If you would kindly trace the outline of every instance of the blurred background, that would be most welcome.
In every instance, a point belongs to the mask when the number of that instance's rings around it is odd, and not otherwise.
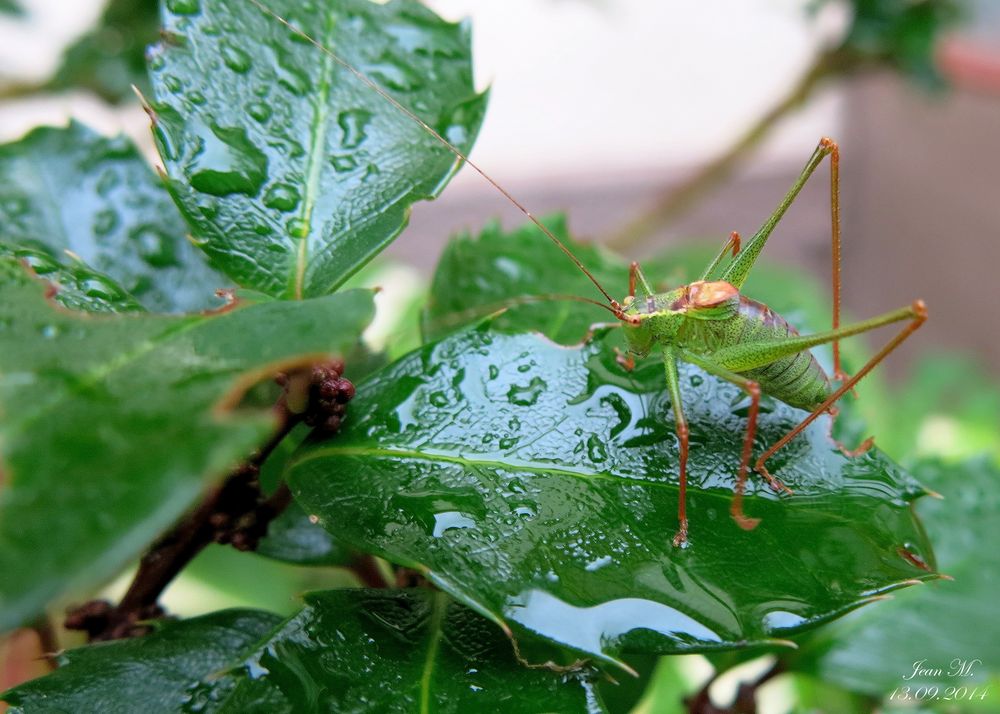
[[[908,465],[922,457],[957,459],[986,451],[1000,461],[1000,314],[997,278],[1000,262],[1000,0],[705,0],[698,2],[631,0],[428,0],[428,4],[449,19],[472,18],[478,86],[491,88],[490,108],[472,156],[536,214],[565,211],[574,235],[605,243],[639,260],[691,243],[714,252],[733,229],[750,236],[776,206],[822,135],[841,143],[845,308],[852,317],[868,317],[924,298],[932,316],[924,328],[886,363],[894,387],[865,385],[877,393],[865,415],[884,449]],[[146,119],[129,87],[144,84],[143,47],[157,38],[156,3],[151,0],[0,0],[0,142],[12,141],[39,123],[64,124],[70,115],[110,135],[124,130],[155,160]],[[464,170],[436,202],[420,204],[374,279],[384,286],[382,315],[422,294],[446,238],[461,230],[476,231],[498,215],[510,227],[524,219],[476,174]],[[220,548],[209,548],[168,592],[167,607],[180,615],[247,604],[287,613],[316,572],[279,564]],[[783,286],[804,275],[811,295],[829,293],[830,233],[828,172],[824,167],[807,186],[767,247],[766,260],[783,265]],[[675,688],[703,680],[711,668],[702,657],[674,658],[658,681]],[[775,699],[761,711],[788,711],[789,684],[760,692]],[[738,680],[757,676],[738,669],[716,684],[731,695]],[[379,318],[383,338],[405,328]],[[113,598],[129,582],[126,576],[107,593]],[[888,339],[879,333],[868,347]]]

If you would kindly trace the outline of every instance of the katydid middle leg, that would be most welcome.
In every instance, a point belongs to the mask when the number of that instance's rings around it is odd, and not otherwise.
[[[677,364],[678,354],[676,347],[670,345],[663,347],[663,356],[668,390],[675,421],[675,427],[679,442],[679,496],[678,515],[679,529],[672,540],[675,547],[682,545],[687,540],[688,530],[688,522],[686,514],[686,484],[687,477],[686,470],[689,447],[689,431],[683,411]]]
[[[751,403],[738,474],[730,510],[732,517],[739,526],[745,530],[751,530],[759,524],[760,519],[749,518],[743,513],[742,504],[756,429],[761,391],[758,382],[724,368],[685,349],[681,354],[684,360],[702,368],[707,372],[730,382],[744,389],[751,398]],[[772,479],[771,486],[776,490],[790,491],[781,483]]]

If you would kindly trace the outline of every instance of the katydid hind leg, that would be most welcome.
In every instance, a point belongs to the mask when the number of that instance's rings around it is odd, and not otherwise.
[[[925,322],[927,318],[927,310],[922,300],[916,300],[909,310],[909,323],[898,333],[854,375],[845,381],[811,413],[762,454],[754,464],[754,470],[765,476],[771,476],[764,465],[767,460],[799,434],[820,415],[829,410],[846,392],[850,390],[876,366],[881,362]],[[872,445],[873,440],[869,437],[857,451],[864,451]],[[849,327],[831,331],[831,333],[840,333]],[[836,336],[826,341],[832,343]]]
[[[840,151],[838,143],[827,137],[823,137],[798,178],[774,212],[748,243],[738,259],[734,249],[734,260],[721,277],[738,288],[742,286],[772,232],[805,184],[826,156],[830,156],[830,207],[831,225],[832,331],[840,328],[840,315],[842,284],[841,271],[840,171]],[[841,368],[839,340],[833,340],[834,379],[843,382],[848,378]],[[721,254],[712,267],[720,260]]]
[[[687,465],[689,446],[689,431],[683,411],[677,364],[678,355],[676,349],[672,346],[666,346],[663,350],[663,356],[668,390],[675,421],[675,427],[679,442],[679,479],[678,530],[672,541],[675,547],[680,547],[687,541],[688,533],[688,522],[686,510]]]

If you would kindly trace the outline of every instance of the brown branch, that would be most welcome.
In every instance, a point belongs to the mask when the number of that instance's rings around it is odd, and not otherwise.
[[[703,686],[697,693],[683,700],[689,714],[757,714],[756,695],[759,688],[766,682],[787,671],[783,662],[779,658],[774,665],[754,681],[749,683],[740,683],[733,704],[728,707],[717,707],[711,700],[709,693],[710,688],[722,673],[717,671]]]
[[[269,498],[262,494],[259,481],[260,468],[283,439],[301,422],[328,432],[336,431],[345,413],[347,403],[354,393],[354,386],[342,377],[343,363],[332,363],[312,368],[301,380],[295,375],[279,375],[278,381],[285,389],[275,408],[279,418],[279,427],[268,441],[258,449],[248,461],[235,469],[223,483],[211,490],[198,506],[156,542],[142,558],[131,585],[116,607],[105,601],[90,601],[68,613],[65,625],[68,629],[85,630],[91,642],[142,635],[149,629],[139,623],[165,615],[158,601],[165,587],[210,543],[227,543],[240,550],[253,550],[264,536],[271,521],[283,512],[291,500],[291,492],[283,482]],[[288,403],[301,403],[302,409],[293,410]]]
[[[780,120],[799,108],[810,98],[818,86],[830,76],[847,74],[859,67],[859,59],[840,50],[831,50],[821,54],[790,92],[760,117],[740,138],[714,159],[700,168],[683,182],[660,193],[650,209],[623,227],[608,240],[608,245],[617,250],[624,251],[642,242],[662,227],[675,221],[694,206],[703,195],[727,179],[742,162],[758,147]]]

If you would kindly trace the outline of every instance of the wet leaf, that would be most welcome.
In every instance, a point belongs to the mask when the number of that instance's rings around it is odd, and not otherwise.
[[[219,707],[219,712],[282,711],[478,712],[602,711],[586,669],[576,675],[562,675],[543,669],[526,669],[515,660],[510,641],[488,621],[442,594],[423,590],[336,590],[306,595],[307,607],[260,644],[248,659],[234,690]]]
[[[241,285],[291,299],[329,293],[388,244],[404,228],[411,203],[438,195],[458,167],[455,157],[426,132],[327,55],[250,2],[227,3],[216,0],[189,0],[166,4],[166,38],[151,56],[156,135],[175,199],[215,263]],[[443,22],[415,0],[378,4],[363,0],[318,4],[268,0],[265,5],[361,70],[462,149],[471,148],[485,109],[485,97],[473,90],[468,27]]]
[[[58,656],[59,668],[47,676],[26,683],[3,694],[2,698],[10,704],[9,714],[28,714],[32,712],[101,712],[105,714],[129,714],[140,708],[144,712],[170,714],[181,711],[192,699],[191,689],[201,680],[215,677],[221,671],[233,664],[235,656],[251,647],[282,621],[279,616],[256,610],[239,610],[233,609],[179,622],[164,622],[153,634],[140,638],[97,644],[68,651]],[[219,677],[216,687],[221,695],[232,688],[231,680]]]
[[[189,506],[202,489],[242,460],[274,427],[269,410],[233,409],[241,391],[273,373],[279,363],[349,350],[372,315],[372,294],[359,290],[300,304],[266,302],[212,314],[181,316],[99,316],[56,309],[43,298],[44,287],[15,261],[0,261],[0,573],[0,631],[18,625],[63,593],[92,586],[111,576]]]
[[[269,524],[267,536],[261,540],[256,552],[266,557],[285,562],[303,565],[345,565],[351,561],[354,552],[337,542],[330,533],[313,522],[305,511],[294,501],[284,512]]]
[[[944,500],[924,499],[916,507],[935,545],[941,571],[955,578],[897,594],[893,600],[862,611],[818,631],[801,641],[801,650],[787,658],[790,668],[817,676],[828,683],[864,694],[887,697],[895,688],[908,686],[911,698],[919,687],[937,687],[942,698],[950,687],[953,699],[958,687],[974,688],[1000,678],[1000,644],[992,626],[1000,580],[1000,552],[996,547],[1000,534],[996,513],[1000,469],[985,457],[958,464],[930,462],[919,465],[915,472],[930,487],[942,493]],[[978,698],[955,701],[958,708],[980,703]],[[994,690],[985,699],[995,707],[997,694]],[[956,674],[963,662],[969,664],[965,676]]]
[[[567,300],[549,299],[545,296],[579,296],[601,301],[602,297],[589,280],[554,243],[533,225],[527,224],[512,232],[504,232],[498,223],[491,223],[476,237],[467,234],[454,237],[447,245],[437,265],[427,306],[422,317],[423,333],[426,340],[437,339],[463,326],[477,322],[491,312],[506,310],[494,322],[498,328],[513,330],[537,330],[562,343],[580,342],[593,323],[613,321],[615,317],[600,307]],[[599,247],[571,240],[564,215],[555,215],[542,219],[547,227],[563,241],[614,297],[622,299],[628,290],[628,265],[623,259]],[[517,304],[520,298],[529,298],[535,301]]]
[[[52,675],[13,690],[5,696],[28,712],[37,701],[64,711],[131,712],[139,700],[146,711],[250,712],[477,712],[603,712],[587,669],[569,675],[522,667],[515,660],[510,642],[488,621],[440,593],[426,591],[336,590],[306,595],[306,607],[278,627],[267,613],[235,611],[222,612],[163,627],[162,631],[139,640],[95,646],[66,654],[67,664]],[[251,618],[271,628],[253,627],[245,633],[231,631],[239,620]],[[131,666],[149,674],[119,683],[119,674]],[[214,633],[221,630],[222,638],[216,643]]]
[[[53,299],[67,309],[89,312],[141,312],[145,309],[118,284],[108,276],[93,270],[80,261],[67,257],[61,261],[47,251],[39,248],[15,246],[0,241],[0,259],[15,259],[31,269],[34,273],[45,280],[53,294]]]
[[[337,542],[330,533],[314,522],[294,499],[285,510],[269,524],[266,535],[261,539],[256,549],[256,553],[275,560],[302,565],[344,565],[350,562],[355,553]],[[260,478],[261,487],[267,493],[273,493],[282,481],[285,468],[293,453],[310,431],[310,427],[300,424],[278,445],[262,466]],[[349,365],[347,374],[354,374],[354,353],[345,356],[345,363]]]
[[[485,325],[419,349],[360,384],[347,427],[332,442],[307,442],[293,461],[288,479],[300,502],[341,541],[422,572],[439,587],[503,625],[529,631],[611,663],[628,651],[672,653],[743,647],[789,636],[849,611],[907,580],[932,577],[899,549],[933,563],[931,549],[907,503],[922,489],[904,472],[877,451],[849,460],[829,443],[823,419],[769,462],[772,471],[797,493],[781,500],[754,480],[746,511],[764,520],[754,532],[741,531],[729,517],[730,493],[738,465],[747,405],[742,392],[688,367],[681,372],[692,439],[689,479],[690,547],[677,550],[670,543],[677,526],[677,448],[660,364],[653,362],[623,373],[605,340],[574,348],[559,347],[540,336],[503,334]],[[768,400],[760,423],[757,453],[793,426],[804,413]]]
[[[22,249],[31,249],[74,272],[81,263],[114,281],[112,285],[93,288],[104,292],[123,289],[132,299],[152,311],[169,312],[193,311],[216,305],[215,290],[228,284],[226,279],[210,270],[200,252],[185,238],[188,229],[154,174],[125,137],[107,139],[74,121],[66,128],[39,127],[17,142],[0,146],[0,242]]]

